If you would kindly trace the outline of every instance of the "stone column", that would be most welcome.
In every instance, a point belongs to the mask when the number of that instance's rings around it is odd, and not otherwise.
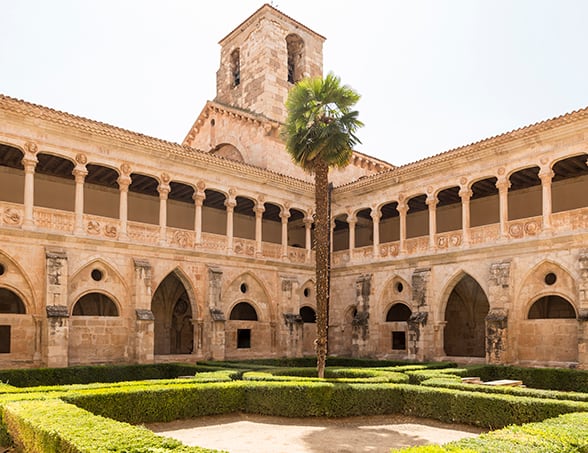
[[[209,310],[211,318],[211,326],[212,336],[210,340],[211,356],[212,360],[224,360],[225,356],[225,346],[226,342],[225,337],[225,318],[224,313],[221,308],[220,294],[222,275],[222,271],[217,268],[209,267],[209,287],[208,294]]]
[[[373,223],[373,258],[379,257],[379,246],[380,242],[379,227],[380,223],[381,215],[380,211],[376,208],[371,208],[371,216]]]
[[[428,205],[429,223],[429,248],[434,250],[436,245],[435,242],[435,237],[437,228],[436,227],[436,207],[438,203],[438,199],[437,199],[436,195],[432,194],[427,196],[426,203]]]
[[[44,363],[46,367],[67,367],[69,363],[68,359],[69,341],[69,319],[68,296],[68,269],[67,256],[63,250],[46,250],[46,273],[47,277],[46,292],[46,310],[47,316],[44,331],[44,342],[46,349],[44,356]]]
[[[463,245],[469,244],[470,215],[470,200],[473,193],[471,190],[466,187],[462,187],[459,192],[462,202],[462,241]]]
[[[25,146],[26,151],[23,157],[22,162],[25,174],[24,177],[24,217],[22,225],[23,229],[34,229],[34,224],[33,210],[34,204],[34,177],[36,165],[38,162],[37,156],[38,148],[36,144],[28,142]]]
[[[306,257],[307,261],[310,260],[312,253],[312,236],[311,229],[313,222],[312,216],[306,216],[303,220],[305,227],[305,239]]]
[[[119,188],[119,209],[120,231],[119,238],[123,240],[128,239],[127,225],[128,227],[128,195],[129,187],[132,181],[129,175],[131,170],[129,164],[123,164],[121,167],[121,173],[117,181]]]
[[[74,234],[83,234],[84,230],[83,218],[84,210],[84,182],[88,172],[85,164],[87,160],[86,156],[82,154],[78,154],[76,157],[77,164],[72,173],[75,179],[75,219]]]
[[[159,195],[160,202],[159,209],[159,224],[160,232],[159,245],[165,245],[167,242],[166,230],[167,224],[167,200],[171,189],[169,183],[170,179],[169,175],[165,174],[161,174],[161,182],[157,188]]]
[[[584,369],[588,369],[588,249],[584,249],[579,252],[578,263],[580,272],[580,276],[578,284],[579,288],[578,331],[578,358],[579,368]]]
[[[552,180],[554,173],[550,167],[542,167],[538,175],[541,181],[542,189],[542,216],[543,230],[551,230],[552,198]]]
[[[427,287],[430,280],[431,268],[416,269],[413,273],[411,285],[413,290],[413,305],[417,308],[413,312],[408,321],[408,330],[409,332],[407,345],[409,359],[423,361],[432,357],[431,351],[427,350],[425,346],[433,347],[434,330],[429,326],[427,329],[428,315],[428,311],[427,304],[428,294]]]
[[[367,274],[359,276],[355,282],[356,290],[356,298],[355,302],[357,311],[352,323],[352,357],[368,357],[372,355],[373,351],[370,342],[369,328],[370,308],[370,298],[373,291],[372,278],[372,274]]]
[[[136,317],[135,322],[135,349],[134,353],[137,363],[152,363],[154,358],[154,316],[151,310],[152,291],[151,280],[152,273],[150,264],[147,260],[139,259],[134,259],[134,289],[133,293]]]
[[[255,254],[258,258],[263,255],[262,247],[263,239],[263,214],[265,211],[264,203],[263,200],[258,200],[253,210],[255,214]]]
[[[500,231],[501,237],[506,238],[508,235],[508,190],[511,185],[510,181],[505,177],[498,179],[496,186],[499,191]]]
[[[357,223],[357,219],[355,216],[349,215],[348,214],[347,221],[349,228],[349,259],[352,260],[353,258],[354,251],[355,247],[355,229]]]
[[[203,203],[206,197],[205,191],[199,188],[193,193],[193,198],[195,205],[194,230],[195,228],[195,245],[200,245],[202,241],[202,209]]]
[[[408,209],[408,205],[403,201],[399,201],[396,208],[399,213],[399,230],[400,236],[399,253],[407,253],[406,246],[406,238],[407,234],[406,229],[406,221]]]
[[[486,317],[486,359],[487,363],[496,364],[503,364],[510,363],[513,358],[509,352],[508,337],[508,311],[510,303],[510,261],[504,261],[490,264],[488,284],[488,300],[490,309]]]
[[[282,259],[288,259],[288,220],[291,215],[288,207],[284,207],[280,213],[281,223],[282,229],[281,233],[282,249]]]
[[[227,221],[226,225],[227,247],[227,253],[232,254],[233,252],[233,217],[234,209],[236,205],[236,200],[233,195],[225,200],[226,214],[226,221]]]

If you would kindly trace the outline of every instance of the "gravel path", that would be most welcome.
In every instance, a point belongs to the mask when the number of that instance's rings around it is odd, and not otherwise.
[[[254,415],[250,414],[231,414],[233,415],[212,416],[189,420],[182,420],[166,423],[150,424],[146,427],[159,434],[177,439],[188,445],[226,450],[232,453],[370,453],[389,452],[391,448],[437,443],[441,444],[467,437],[474,437],[484,430],[466,425],[453,425],[427,419],[421,419],[399,415],[335,418],[286,418]]]

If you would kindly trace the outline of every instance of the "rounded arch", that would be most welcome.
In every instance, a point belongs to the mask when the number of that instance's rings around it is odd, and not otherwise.
[[[485,292],[476,280],[469,274],[463,273],[447,297],[444,320],[446,322],[444,332],[444,347],[446,355],[452,356],[485,357],[485,322],[489,309],[489,303]]]
[[[222,143],[211,149],[210,153],[217,156],[230,160],[239,162],[244,163],[245,161],[242,154],[237,147],[229,143]]]
[[[286,36],[287,60],[287,81],[290,83],[295,83],[304,78],[304,61],[305,45],[303,40],[298,34],[291,33]]]
[[[72,316],[93,316],[114,317],[118,317],[120,312],[118,308],[118,304],[107,294],[100,292],[88,292],[80,297],[73,305],[72,312],[71,311]]]
[[[386,322],[407,322],[412,314],[412,310],[403,302],[394,302],[388,310],[386,314]]]
[[[25,313],[35,314],[38,310],[35,294],[35,286],[29,276],[21,265],[14,259],[3,251],[0,251],[0,263],[4,268],[4,273],[2,279],[2,287],[14,292],[21,300],[25,307]],[[37,287],[43,287],[39,282]]]
[[[240,301],[234,305],[230,311],[229,320],[258,321],[257,311],[254,306],[250,302],[246,301]]]
[[[300,306],[299,314],[303,322],[304,323],[308,323],[315,324],[316,322],[316,312],[314,308],[309,306],[302,306],[301,308]]]
[[[8,288],[0,287],[0,314],[26,314],[26,308],[20,296],[16,293]]]
[[[575,319],[577,315],[574,305],[569,301],[563,297],[555,294],[549,294],[541,297],[532,303],[527,315],[527,319]]]

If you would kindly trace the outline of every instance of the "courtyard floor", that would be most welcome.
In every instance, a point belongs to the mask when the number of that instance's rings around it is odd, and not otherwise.
[[[146,425],[149,429],[161,435],[177,439],[188,445],[225,450],[231,453],[372,453],[388,452],[393,448],[430,444],[441,444],[467,437],[474,437],[485,430],[476,427],[443,423],[434,420],[414,418],[400,415],[333,418],[286,418],[244,414],[232,414]]]

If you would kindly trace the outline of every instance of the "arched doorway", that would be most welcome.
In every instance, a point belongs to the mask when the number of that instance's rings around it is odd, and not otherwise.
[[[12,352],[12,347],[11,342],[12,338],[12,322],[5,322],[1,315],[6,314],[12,315],[13,314],[25,314],[26,312],[25,306],[20,297],[12,291],[6,288],[0,288],[0,354],[7,354]]]
[[[396,303],[391,306],[386,315],[386,321],[391,332],[391,338],[390,347],[394,352],[403,351],[403,352],[407,351],[407,339],[408,321],[412,313],[409,307],[403,303]]]
[[[229,320],[234,321],[258,321],[257,313],[254,307],[247,302],[238,302],[233,308],[230,313]],[[239,322],[236,326],[236,349],[251,349],[252,345],[251,339],[253,327],[250,323],[244,322]]]
[[[299,313],[303,323],[302,328],[302,346],[303,354],[308,355],[313,354],[315,351],[314,341],[315,341],[317,335],[316,324],[316,311],[312,307],[308,306],[303,306],[299,309]]]
[[[185,286],[175,273],[171,273],[163,280],[155,292],[152,301],[151,309],[155,318],[154,327],[154,351],[155,355],[178,354],[190,354],[193,350],[193,331],[191,303]]]
[[[475,279],[468,275],[464,275],[452,290],[448,298],[445,314],[446,324],[444,334],[444,342],[445,354],[449,356],[485,357],[485,319],[489,310],[489,303],[486,295]]]

